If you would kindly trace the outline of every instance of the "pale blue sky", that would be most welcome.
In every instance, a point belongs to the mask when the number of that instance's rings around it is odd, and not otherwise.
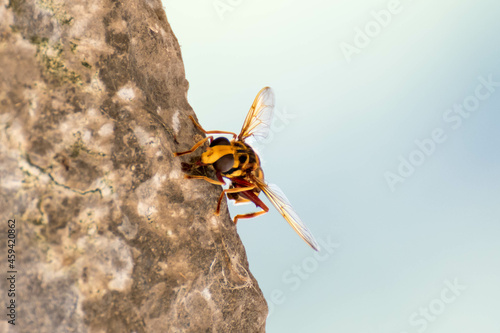
[[[465,332],[498,333],[500,329],[500,253],[499,156],[500,133],[500,72],[500,4],[496,1],[349,1],[323,2],[319,1],[164,0],[167,17],[179,41],[190,86],[188,99],[205,129],[238,131],[257,92],[269,84],[275,91],[278,112],[291,116],[276,120],[273,139],[260,149],[267,180],[280,186],[317,239],[334,243],[336,247],[325,248],[317,257],[276,212],[238,223],[238,231],[246,248],[251,269],[273,310],[267,324],[268,332],[323,332],[362,333]],[[447,110],[464,102],[471,111],[463,111],[461,127],[455,129]],[[435,130],[441,133],[441,140],[426,156],[414,141],[429,142]],[[399,172],[401,157],[419,164],[403,178]],[[252,205],[232,208],[231,213],[252,211]],[[385,177],[389,172],[395,180],[392,190]],[[358,28],[371,36],[360,35]]]

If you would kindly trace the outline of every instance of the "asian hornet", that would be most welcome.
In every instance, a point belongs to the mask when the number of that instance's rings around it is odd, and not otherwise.
[[[250,218],[258,216],[268,212],[269,208],[259,199],[259,195],[262,191],[290,225],[307,244],[317,251],[319,247],[313,236],[293,209],[290,203],[279,187],[273,184],[269,184],[264,181],[264,175],[258,156],[246,140],[252,136],[264,138],[268,135],[274,107],[274,95],[271,88],[265,86],[257,95],[247,115],[242,128],[239,134],[225,131],[205,131],[195,120],[191,115],[190,118],[199,130],[209,135],[195,144],[189,151],[174,153],[174,157],[192,153],[209,140],[209,146],[195,165],[200,166],[212,166],[215,170],[218,181],[202,175],[186,175],[185,178],[202,179],[215,185],[225,185],[224,178],[231,180],[229,188],[223,190],[219,198],[215,215],[219,214],[221,202],[225,194],[237,203],[252,202],[263,210],[257,212],[237,215],[233,218],[235,225],[239,219]],[[215,138],[210,134],[225,134],[233,136],[232,140],[222,137]]]

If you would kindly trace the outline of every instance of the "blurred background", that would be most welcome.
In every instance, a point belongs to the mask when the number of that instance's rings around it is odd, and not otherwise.
[[[188,99],[204,128],[238,132],[255,95],[264,85],[273,87],[276,98],[275,118],[268,141],[257,143],[267,181],[279,185],[323,248],[318,254],[306,245],[275,210],[263,216],[238,222],[238,231],[246,248],[251,269],[270,304],[267,332],[368,332],[379,333],[446,332],[499,332],[500,286],[500,153],[500,2],[491,0],[431,1],[324,1],[240,0],[163,0],[168,19],[179,41],[190,86]],[[231,207],[231,214],[255,211],[251,205]]]

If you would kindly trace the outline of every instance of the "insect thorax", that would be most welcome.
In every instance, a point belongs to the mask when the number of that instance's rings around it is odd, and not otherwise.
[[[233,153],[234,163],[232,168],[222,174],[229,176],[238,177],[244,176],[249,173],[254,173],[258,169],[260,169],[260,162],[258,157],[254,150],[248,145],[243,142],[239,141],[235,141],[230,143],[234,149]]]
[[[230,141],[225,138],[221,137],[213,140],[209,148],[202,155],[201,159],[203,164],[212,164],[216,170],[226,176],[233,177],[243,177],[249,173],[253,173],[257,178],[263,178],[262,170],[260,168],[260,161],[254,150],[248,145],[241,141]]]

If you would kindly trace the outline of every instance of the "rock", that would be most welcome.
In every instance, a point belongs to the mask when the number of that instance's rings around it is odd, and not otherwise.
[[[7,254],[7,221],[15,220],[15,282],[16,326],[8,324],[6,315],[1,320],[0,327],[15,332],[264,332],[268,306],[257,283],[250,272],[244,248],[224,204],[220,217],[213,215],[221,188],[203,181],[183,179],[181,163],[201,154],[202,150],[186,157],[174,158],[172,153],[190,148],[202,135],[188,118],[193,112],[186,99],[188,87],[178,44],[159,0],[86,1],[78,0],[0,0],[0,203],[3,256]],[[8,290],[8,280],[1,281],[2,290]]]

